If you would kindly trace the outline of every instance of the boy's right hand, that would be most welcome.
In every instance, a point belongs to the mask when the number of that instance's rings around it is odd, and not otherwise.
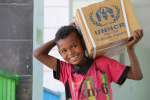
[[[128,49],[134,48],[134,45],[140,41],[142,39],[143,35],[143,30],[141,29],[137,30],[136,29],[133,33],[133,36],[130,38],[128,43],[127,46]]]

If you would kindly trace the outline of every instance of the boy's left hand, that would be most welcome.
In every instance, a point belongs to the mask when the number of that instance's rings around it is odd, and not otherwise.
[[[135,44],[139,42],[139,41],[143,36],[143,30],[141,29],[137,30],[134,31],[132,36],[129,40],[128,45],[127,43],[127,48],[133,48]]]

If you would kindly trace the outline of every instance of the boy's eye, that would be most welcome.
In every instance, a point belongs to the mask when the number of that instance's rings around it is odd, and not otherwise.
[[[68,51],[65,49],[60,50],[61,53],[66,53]]]
[[[77,46],[75,43],[74,46],[73,44],[71,48],[76,48]]]
[[[74,46],[75,47],[77,47],[76,43]]]

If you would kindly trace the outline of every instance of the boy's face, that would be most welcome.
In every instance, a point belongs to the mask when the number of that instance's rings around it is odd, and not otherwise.
[[[69,63],[75,65],[82,63],[82,61],[84,58],[84,51],[81,44],[81,40],[79,38],[76,33],[72,32],[70,35],[65,38],[58,41],[57,44],[59,51],[59,52],[64,59],[65,60]]]

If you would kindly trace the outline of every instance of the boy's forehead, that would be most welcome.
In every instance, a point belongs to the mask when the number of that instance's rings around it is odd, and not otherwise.
[[[76,33],[73,32],[66,37],[67,38],[61,39],[57,42],[58,47],[59,46],[66,45],[71,43],[75,43],[73,42],[77,43],[79,40],[80,42],[80,40]]]
[[[76,34],[78,33],[72,32],[70,34],[63,39],[60,40],[65,41],[76,41],[80,40],[79,36]]]

